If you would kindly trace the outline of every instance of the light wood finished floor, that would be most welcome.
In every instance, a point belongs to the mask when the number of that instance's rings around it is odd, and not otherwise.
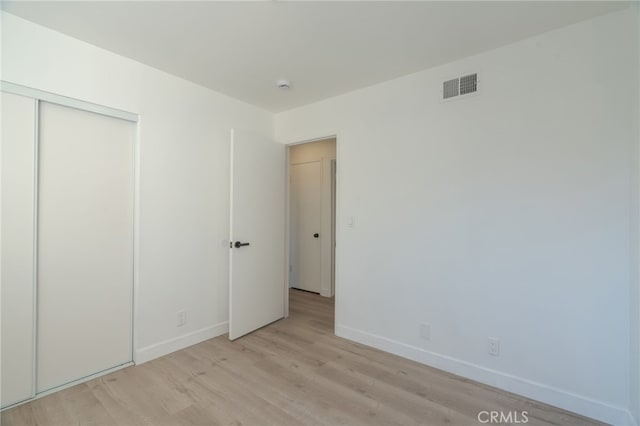
[[[141,365],[130,367],[17,407],[2,413],[2,425],[308,425],[479,425],[476,414],[483,410],[528,411],[529,425],[590,425],[598,423],[577,415],[498,390],[389,354],[333,336],[333,301],[313,294],[292,290],[290,317],[270,325],[234,342],[221,336]]]

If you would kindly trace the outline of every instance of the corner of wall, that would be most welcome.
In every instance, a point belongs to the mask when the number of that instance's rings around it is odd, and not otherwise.
[[[635,88],[636,92],[635,113],[636,118],[635,127],[635,143],[633,149],[634,154],[632,159],[633,163],[634,180],[632,184],[632,228],[633,232],[632,243],[632,266],[630,286],[630,309],[631,354],[630,406],[630,424],[640,425],[640,131],[640,76],[640,29],[640,3],[635,3],[631,5],[635,13],[634,18],[636,53],[636,75]]]
[[[634,13],[632,14],[634,22],[636,58],[635,87],[636,94],[635,99],[635,140],[632,159],[633,181],[631,186],[632,212],[631,265],[630,278],[630,340],[631,344],[630,363],[630,391],[629,424],[640,425],[640,127],[640,67],[640,4],[635,3],[630,6]]]

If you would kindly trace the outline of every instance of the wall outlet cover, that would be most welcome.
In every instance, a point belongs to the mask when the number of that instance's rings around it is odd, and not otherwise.
[[[493,356],[499,356],[500,354],[500,340],[496,338],[490,337],[488,339],[488,353]]]
[[[431,332],[430,327],[430,323],[421,323],[420,326],[420,334],[421,338],[428,340],[430,340],[430,336]]]

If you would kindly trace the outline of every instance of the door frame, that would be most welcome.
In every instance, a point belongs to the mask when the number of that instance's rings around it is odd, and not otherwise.
[[[282,266],[286,269],[283,292],[284,302],[284,316],[286,319],[289,315],[289,290],[290,286],[289,279],[290,255],[290,225],[291,221],[290,214],[291,199],[290,188],[290,150],[293,146],[322,141],[335,138],[336,142],[335,162],[336,166],[335,177],[335,199],[334,209],[335,215],[333,239],[335,243],[333,253],[333,271],[332,288],[331,290],[336,301],[338,300],[339,287],[337,278],[339,269],[339,254],[338,242],[340,210],[340,148],[340,137],[338,132],[333,132],[322,136],[288,142],[284,142],[286,147],[285,170],[286,209],[285,212],[285,264]]]

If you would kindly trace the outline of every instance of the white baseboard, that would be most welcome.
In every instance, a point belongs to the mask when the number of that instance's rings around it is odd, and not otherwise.
[[[335,332],[337,336],[344,338],[422,363],[447,372],[520,395],[604,422],[614,425],[637,426],[631,414],[626,408],[615,406],[570,392],[484,367],[444,355],[439,354],[417,347],[342,325],[336,325]]]
[[[228,321],[200,329],[178,337],[170,339],[136,350],[134,362],[140,364],[196,344],[209,339],[219,336],[228,332]]]

